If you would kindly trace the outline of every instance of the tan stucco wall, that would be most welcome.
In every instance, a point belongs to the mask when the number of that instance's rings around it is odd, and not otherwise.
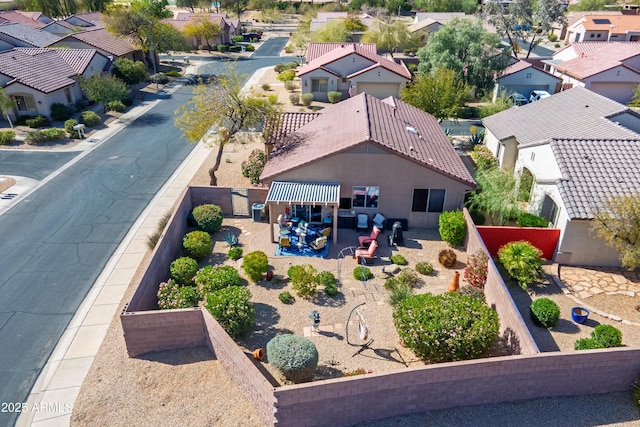
[[[586,266],[599,266],[620,267],[619,253],[614,250],[605,244],[603,240],[596,238],[590,230],[592,223],[588,220],[574,220],[567,222],[561,239],[556,257],[556,262],[563,264]]]
[[[280,175],[275,180],[286,180],[328,182],[341,182],[341,197],[351,197],[352,186],[380,186],[378,209],[355,208],[356,212],[365,212],[371,219],[377,211],[389,218],[407,218],[410,227],[436,227],[438,223],[439,213],[411,212],[413,192],[414,188],[446,189],[445,202],[445,210],[452,210],[460,207],[464,192],[470,188],[465,184],[379,148],[373,144],[364,144],[348,152],[337,154],[304,167]]]

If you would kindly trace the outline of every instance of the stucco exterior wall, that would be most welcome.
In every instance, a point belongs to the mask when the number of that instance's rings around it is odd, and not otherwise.
[[[556,85],[560,80],[559,78],[531,67],[498,79],[494,91],[494,101],[502,90],[508,94],[514,92],[520,93],[528,99],[532,90],[544,90],[552,94],[555,92]]]
[[[54,103],[60,103],[65,105],[69,105],[64,88],[48,94],[45,94],[27,86],[17,83],[15,83],[5,87],[5,92],[8,96],[17,95],[30,95],[33,97],[36,110],[22,111],[18,111],[17,108],[13,108],[12,118],[15,119],[19,115],[30,115],[34,116],[40,114],[48,117],[50,114],[50,106]],[[69,87],[72,97],[72,102],[74,102],[82,96],[78,84],[76,83]]]
[[[411,212],[413,192],[414,188],[446,189],[444,210],[452,210],[461,207],[465,191],[472,189],[467,185],[377,147],[373,144],[364,144],[354,149],[317,161],[310,165],[279,175],[276,180],[287,180],[325,182],[340,181],[341,197],[352,197],[352,186],[380,186],[378,209],[354,208],[355,212],[363,212],[368,214],[370,218],[378,211],[388,218],[407,218],[410,227],[434,227],[438,225],[439,213]]]
[[[573,220],[567,222],[565,226],[565,231],[559,243],[558,253],[556,257],[556,262],[563,264],[585,266],[620,267],[621,265],[618,252],[606,245],[604,241],[595,237],[595,236],[590,230],[593,223],[589,220]]]

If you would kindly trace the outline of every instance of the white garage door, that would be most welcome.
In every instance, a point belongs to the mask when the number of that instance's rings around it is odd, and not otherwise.
[[[590,90],[608,98],[624,104],[630,102],[633,96],[634,83],[592,83]]]
[[[365,92],[377,98],[382,99],[386,98],[390,96],[399,97],[399,83],[358,83],[357,87],[358,91],[358,94]]]

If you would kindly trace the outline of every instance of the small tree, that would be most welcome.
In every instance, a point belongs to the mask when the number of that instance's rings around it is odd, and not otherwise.
[[[88,99],[95,102],[103,105],[104,113],[106,109],[109,102],[121,100],[127,98],[129,95],[129,90],[124,82],[113,76],[112,76],[95,74],[88,78],[80,76],[80,85]]]
[[[195,38],[205,41],[209,50],[211,47],[210,42],[218,39],[222,33],[222,29],[220,25],[211,21],[208,15],[197,15],[190,20],[185,26],[183,30],[184,36],[188,38]]]
[[[260,180],[260,176],[263,170],[266,163],[266,156],[263,150],[257,149],[251,152],[247,160],[243,161],[241,165],[242,172],[243,176],[249,178],[252,184],[258,184]]]
[[[143,81],[147,75],[145,64],[139,61],[135,61],[125,58],[119,58],[114,61],[114,70],[113,75],[129,85],[134,85]]]
[[[470,207],[483,211],[489,214],[493,225],[504,225],[508,220],[517,218],[520,211],[518,203],[516,187],[516,180],[512,174],[497,167],[486,169],[479,169],[476,175],[476,180],[480,188],[470,195]]]
[[[608,245],[620,253],[620,259],[623,267],[633,269],[640,266],[640,193],[615,196],[606,200],[603,207],[594,212],[594,219],[592,225],[592,231]]]
[[[7,119],[9,123],[11,128],[13,128],[13,125],[9,115],[9,113],[14,106],[14,101],[6,93],[1,87],[0,89],[0,109],[2,113]]]
[[[427,74],[420,75],[409,85],[404,88],[401,92],[401,99],[407,103],[415,107],[423,110],[431,114],[441,122],[448,118],[453,118],[457,117],[460,110],[464,107],[466,99],[470,94],[470,89],[465,83],[456,79],[454,71],[443,68]]]

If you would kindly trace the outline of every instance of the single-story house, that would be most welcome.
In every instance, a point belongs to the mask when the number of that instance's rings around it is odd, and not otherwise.
[[[464,12],[419,12],[415,15],[413,24],[408,27],[410,33],[423,32],[423,40],[425,43],[428,39],[429,34],[435,33],[443,26],[455,17],[462,18],[466,16]]]
[[[630,167],[640,154],[640,114],[625,106],[581,87],[576,87],[524,106],[512,108],[483,119],[486,145],[498,159],[500,166],[513,171],[516,176],[530,175],[532,179],[528,212],[546,217],[551,225],[561,230],[555,261],[572,265],[616,266],[620,264],[617,253],[589,233],[595,206],[600,206],[606,197],[616,194],[625,194],[631,188],[640,188],[640,172]]]
[[[260,179],[271,187],[266,199],[271,223],[288,209],[302,219],[321,221],[328,219],[333,224],[335,240],[338,227],[354,227],[355,216],[359,213],[366,213],[371,220],[378,211],[388,219],[405,219],[409,227],[437,227],[440,213],[461,207],[466,193],[476,188],[474,180],[433,116],[392,97],[381,100],[364,93],[314,113],[284,113],[283,119],[274,123],[275,131],[269,132],[267,142],[274,145]]]
[[[536,67],[530,63],[522,60],[518,60],[507,67],[497,80],[494,87],[493,100],[494,102],[500,94],[505,93],[505,94],[518,93],[522,94],[525,98],[529,98],[533,90],[543,90],[552,94],[556,92],[556,88],[562,80],[555,76]]]
[[[211,22],[218,25],[221,30],[220,36],[207,40],[194,37],[188,41],[194,49],[220,44],[231,44],[233,36],[241,34],[241,26],[237,18],[229,18],[226,14],[214,13],[200,13],[178,12],[173,19],[164,19],[160,21],[170,25],[182,32],[189,22],[199,19],[207,19]]]
[[[85,28],[96,27],[104,27],[104,20],[105,16],[99,12],[91,12],[87,13],[81,13],[72,15],[64,19],[64,22],[68,23],[75,27],[81,27]]]
[[[546,61],[552,74],[561,78],[563,82],[563,88],[582,86],[606,97],[622,103],[628,103],[633,97],[635,87],[640,83],[640,43],[634,42],[604,42],[600,43],[574,43],[579,46],[565,49],[554,56],[551,61]],[[576,52],[579,56],[570,57]],[[560,58],[571,58],[564,60]]]
[[[584,16],[567,28],[567,41],[572,42],[595,41],[640,41],[640,15],[618,15],[595,14]]]
[[[25,12],[15,10],[17,11],[6,11],[0,12],[0,24],[11,23],[18,23],[37,30],[43,27],[54,20],[40,12]]]
[[[93,49],[58,49],[36,48],[16,48],[12,50],[0,53],[0,83],[6,94],[14,100],[15,106],[11,115],[13,119],[20,115],[29,115],[34,116],[40,114],[49,117],[51,104],[58,103],[71,106],[84,97],[77,80],[78,75],[88,76],[108,70],[111,64],[110,59]]]
[[[332,21],[336,21],[337,20],[341,21],[346,19],[350,16],[348,12],[325,12],[319,11],[316,17],[311,20],[310,25],[310,31],[312,32],[316,31],[319,27],[323,26]],[[365,13],[353,16],[359,20],[368,27],[374,22],[373,17]]]
[[[566,42],[570,42],[568,28],[570,27],[583,18],[587,15],[599,15],[603,16],[610,15],[622,15],[622,11],[570,11],[564,14],[566,19],[565,23],[560,26],[557,24],[555,24],[556,28],[561,31],[560,32],[558,39]]]
[[[297,76],[301,78],[301,93],[313,93],[315,101],[328,101],[327,92],[334,91],[342,92],[344,98],[365,92],[378,98],[382,99],[390,96],[399,97],[400,90],[411,80],[411,74],[403,62],[397,63],[375,53],[368,47],[360,46],[356,44],[343,44],[303,65],[298,71]]]
[[[36,29],[33,28],[20,23],[7,23],[3,24],[0,24],[0,51],[9,50],[15,47],[44,47],[59,40],[60,37],[45,31]]]
[[[357,43],[335,42],[311,42],[308,43],[305,55],[305,63],[308,63],[338,48],[355,45],[359,46],[359,48],[367,50],[374,54],[377,54],[377,47],[375,43]]]
[[[79,32],[75,32],[67,35],[57,41],[45,47],[58,48],[87,49],[94,49],[103,55],[114,60],[120,58],[125,58],[133,60],[143,61],[145,56],[128,41],[124,38],[118,37],[112,34],[104,28],[96,27],[90,27],[87,29]]]

